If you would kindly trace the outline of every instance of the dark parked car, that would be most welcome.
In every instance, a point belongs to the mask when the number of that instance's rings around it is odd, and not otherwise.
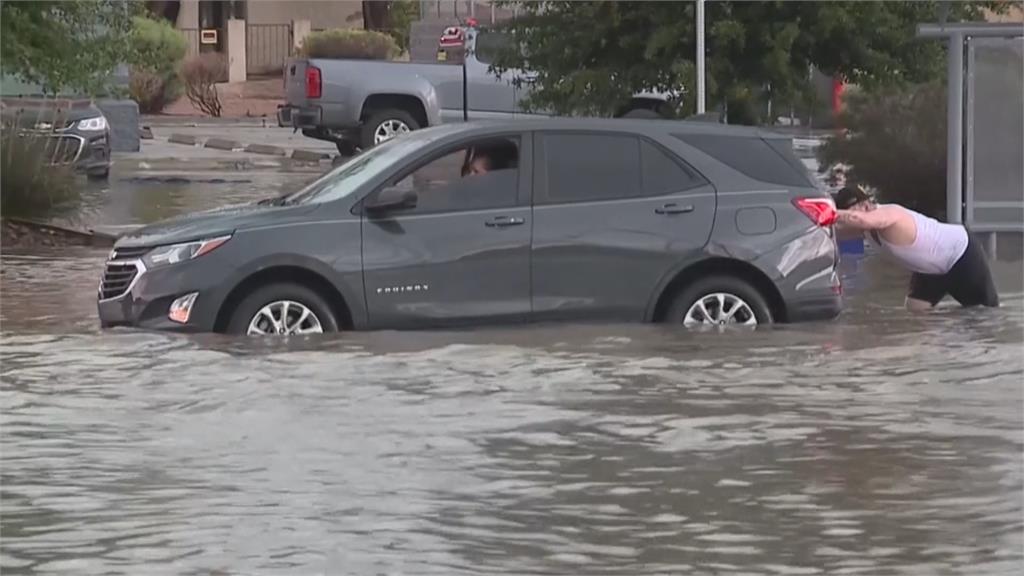
[[[103,325],[246,334],[283,334],[559,319],[749,325],[835,318],[841,305],[832,201],[794,156],[789,139],[746,128],[704,123],[648,120],[550,119],[443,125],[404,135],[349,160],[298,192],[262,202],[201,213],[150,226],[119,239],[107,263],[99,289],[99,316]]]
[[[72,164],[75,169],[91,178],[104,179],[109,176],[111,161],[110,129],[106,117],[90,100],[49,99],[45,98],[4,98],[2,116],[4,129],[16,128],[22,136],[46,138],[50,164]]]

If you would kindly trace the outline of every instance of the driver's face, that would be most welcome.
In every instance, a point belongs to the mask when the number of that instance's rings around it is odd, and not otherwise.
[[[478,157],[471,162],[469,168],[469,175],[478,175],[487,173],[490,169],[490,161],[485,157]]]

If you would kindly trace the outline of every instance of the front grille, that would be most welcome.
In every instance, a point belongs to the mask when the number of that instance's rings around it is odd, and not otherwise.
[[[70,164],[75,162],[80,155],[84,142],[82,139],[74,136],[52,136],[47,143],[46,150],[50,155],[52,164]]]
[[[135,263],[131,262],[121,262],[109,261],[106,265],[100,286],[99,297],[104,300],[121,296],[126,292],[138,273],[138,269]]]
[[[110,260],[126,260],[139,258],[146,254],[151,248],[139,247],[123,247],[115,249]]]

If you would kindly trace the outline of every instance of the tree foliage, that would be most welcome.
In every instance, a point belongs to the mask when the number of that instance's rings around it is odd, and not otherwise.
[[[829,75],[838,75],[867,88],[928,81],[938,76],[943,68],[944,46],[939,42],[915,39],[916,24],[938,19],[940,4],[945,4],[948,20],[979,20],[985,7],[999,12],[1006,3],[995,1],[969,1],[946,3],[931,1],[873,2],[717,1],[706,3],[706,56],[709,108],[727,103],[730,115],[749,106],[769,85],[775,102],[807,101],[812,90],[809,75],[812,66]],[[503,2],[507,7],[517,6],[520,16],[505,26],[521,49],[505,51],[497,61],[496,70],[527,69],[539,74],[526,106],[535,109],[547,109],[561,114],[584,113],[610,114],[627,102],[634,92],[649,90],[684,93],[679,100],[681,111],[689,115],[695,109],[695,4],[691,2],[560,1],[554,2]],[[740,118],[751,123],[757,118]]]
[[[854,92],[848,99],[841,121],[848,131],[829,140],[817,151],[822,169],[838,164],[849,165],[845,175],[848,184],[861,185],[876,189],[882,200],[896,202],[929,215],[942,218],[945,212],[946,162],[946,87],[941,81],[935,81],[922,85],[912,85]]]
[[[420,16],[420,0],[393,0],[389,1],[375,0],[363,0],[362,5],[362,13],[364,29],[370,31],[377,31],[386,33],[394,39],[401,51],[408,51],[410,46],[410,29],[412,22]]]
[[[110,83],[110,74],[118,65],[128,61],[131,49],[129,39],[132,29],[132,17],[145,9],[142,3],[108,0],[13,1],[4,0],[0,6],[0,69],[5,74],[15,75],[30,83],[40,84],[46,93],[55,94],[64,91],[73,91],[92,95],[102,93]]]

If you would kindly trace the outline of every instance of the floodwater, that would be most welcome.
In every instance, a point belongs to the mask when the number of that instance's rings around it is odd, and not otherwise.
[[[198,172],[184,177],[178,172],[142,172],[114,173],[108,182],[82,180],[82,195],[79,203],[67,206],[53,219],[57,222],[84,228],[130,228],[196,211],[213,209],[227,205],[245,203],[294,191],[318,177],[319,172],[314,170],[284,171],[250,171],[235,170]]]
[[[93,300],[104,251],[67,249],[58,253],[3,254],[0,473],[0,570],[4,574],[359,574],[731,574],[1024,574],[1024,357],[1020,262],[997,269],[1005,305],[997,310],[945,310],[917,317],[900,309],[905,276],[873,258],[847,263],[848,310],[839,321],[760,330],[699,333],[656,326],[544,326],[447,332],[365,333],[289,341],[194,337],[97,329]]]

